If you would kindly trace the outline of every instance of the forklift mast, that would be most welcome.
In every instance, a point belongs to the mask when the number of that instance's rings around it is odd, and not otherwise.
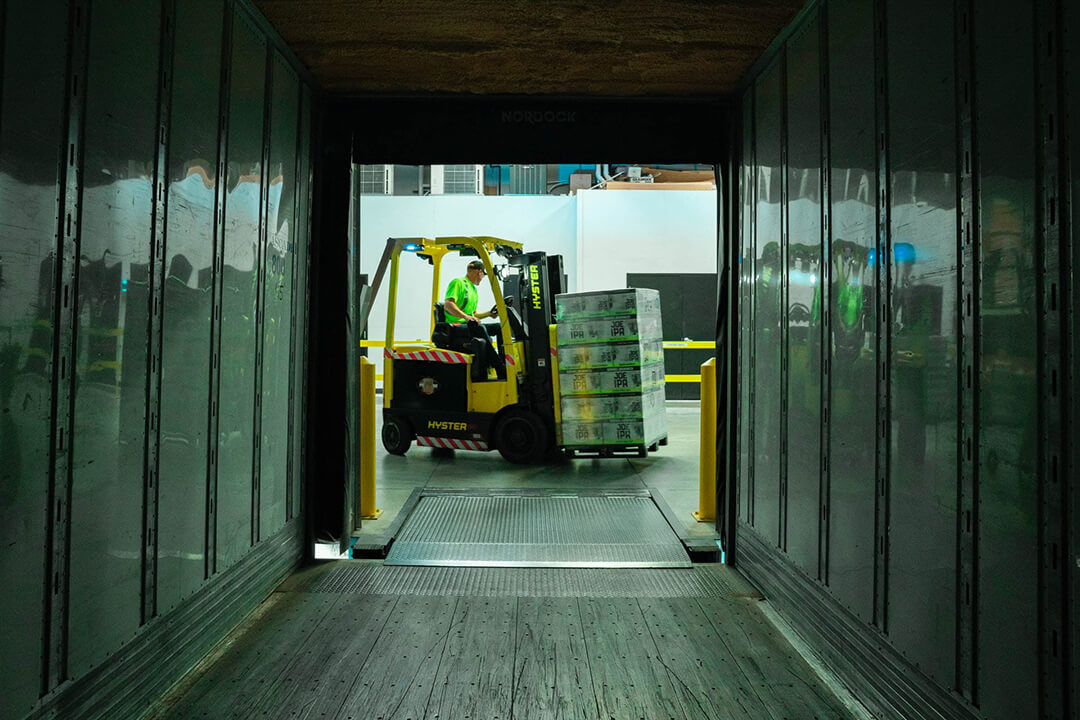
[[[554,409],[555,399],[551,373],[551,351],[548,328],[554,321],[554,300],[556,295],[566,292],[566,276],[563,271],[562,257],[537,251],[523,254],[510,259],[509,265],[518,269],[517,273],[510,273],[504,280],[504,296],[515,298],[514,305],[519,311],[526,332],[525,350],[524,386],[520,395],[523,402],[543,419],[550,432],[554,433],[555,422]]]

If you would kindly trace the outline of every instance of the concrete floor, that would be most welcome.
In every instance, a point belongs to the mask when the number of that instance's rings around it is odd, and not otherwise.
[[[696,401],[669,401],[667,405],[669,443],[645,458],[563,459],[541,466],[520,466],[509,463],[497,452],[447,451],[413,446],[405,456],[388,455],[377,439],[376,482],[376,506],[384,512],[379,519],[364,521],[354,533],[359,542],[384,535],[406,501],[416,488],[587,489],[650,489],[654,494],[659,493],[684,525],[684,534],[705,537],[715,536],[712,523],[699,523],[690,514],[698,508],[700,407]],[[376,432],[381,432],[381,412],[377,412],[380,425]]]

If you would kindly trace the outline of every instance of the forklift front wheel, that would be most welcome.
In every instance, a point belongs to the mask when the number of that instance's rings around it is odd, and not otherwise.
[[[400,418],[386,417],[383,422],[381,437],[385,448],[388,453],[396,455],[405,455],[412,443],[413,433],[408,421]]]
[[[511,409],[503,414],[495,429],[496,447],[505,459],[516,464],[536,464],[543,458],[547,450],[548,442],[548,432],[542,420],[535,413],[522,409]]]

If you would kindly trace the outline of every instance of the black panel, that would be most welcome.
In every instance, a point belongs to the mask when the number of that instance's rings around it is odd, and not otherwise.
[[[839,601],[867,622],[873,618],[875,469],[875,266],[873,261],[876,229],[875,199],[877,194],[874,128],[873,14],[871,4],[857,0],[832,0],[828,6],[830,189],[830,365],[831,371],[828,523],[829,527],[827,584]]]
[[[981,436],[977,421],[977,407],[981,384],[978,369],[976,319],[981,298],[977,286],[978,279],[977,264],[982,255],[975,201],[976,181],[972,159],[975,155],[975,147],[973,87],[974,83],[974,44],[972,34],[971,3],[957,2],[958,22],[955,35],[955,88],[957,116],[957,207],[956,220],[959,227],[958,272],[958,315],[957,366],[961,380],[958,407],[958,441],[965,450],[958,455],[957,515],[959,519],[957,537],[957,612],[956,633],[957,655],[954,688],[970,702],[977,701],[977,587],[973,588],[978,581],[977,557],[977,452],[966,452],[967,447],[979,447]]]
[[[260,537],[267,537],[283,526],[286,520],[286,481],[288,470],[290,345],[293,293],[293,259],[296,218],[295,205],[297,116],[299,103],[299,86],[296,75],[276,56],[272,66],[272,100],[270,136],[269,201],[267,208],[267,244],[264,257],[265,291],[263,328],[264,337],[262,379],[262,431],[260,475],[261,490]]]
[[[819,511],[821,419],[820,415],[821,329],[822,316],[820,279],[822,274],[821,197],[821,113],[819,47],[820,28],[817,20],[810,20],[791,37],[787,46],[788,243],[787,254],[787,471],[786,550],[791,559],[811,577],[818,577],[820,515]]]
[[[1069,649],[1064,639],[1072,636],[1067,580],[1074,561],[1060,562],[1062,549],[1067,547],[1070,529],[1075,530],[1075,522],[1069,516],[1069,488],[1075,488],[1076,477],[1068,473],[1078,437],[1070,425],[1066,392],[1075,394],[1068,367],[1072,355],[1069,288],[1076,280],[1070,263],[1076,254],[1068,230],[1065,178],[1072,170],[1067,161],[1067,148],[1061,128],[1066,125],[1062,114],[1068,90],[1075,88],[1075,79],[1063,74],[1062,55],[1066,37],[1071,37],[1075,27],[1062,27],[1062,3],[1055,0],[1036,0],[1035,5],[1037,134],[1038,142],[1036,268],[1037,346],[1037,402],[1040,411],[1038,441],[1038,528],[1040,565],[1038,578],[1039,620],[1039,717],[1072,717],[1076,710],[1069,695],[1076,679],[1070,677]]]
[[[673,339],[682,340],[688,338],[692,341],[707,341],[715,336],[717,319],[715,313],[710,311],[716,295],[717,281],[717,273],[683,273],[681,287],[683,311],[681,318],[682,324],[680,335]],[[716,349],[683,349],[682,353],[684,372],[688,375],[700,375],[702,363],[716,355]],[[700,383],[690,383],[667,385],[668,398],[695,400],[700,400]],[[718,375],[716,380],[719,384],[723,379]]]
[[[1033,18],[1031,8],[1003,0],[978,3],[974,14],[976,133],[978,188],[977,207],[981,249],[978,321],[980,347],[978,397],[979,450],[978,458],[978,578],[979,670],[977,681],[979,704],[989,718],[1035,718],[1038,710],[1037,639],[1038,601],[1032,590],[1038,579],[1037,529],[1032,520],[1037,514],[1037,427],[1036,384],[1032,369],[1037,366],[1035,274],[1036,160],[1034,107],[1015,100],[1031,88],[1034,76]],[[997,38],[1012,36],[1015,40],[1003,47]]]
[[[670,274],[627,273],[626,287],[655,289],[660,293],[663,330],[663,340],[668,341],[704,341],[715,334],[716,317],[708,310],[714,301],[717,284],[717,274],[690,273]],[[715,351],[710,349],[671,348],[664,350],[665,374],[699,375],[702,363],[715,355]],[[666,398],[670,400],[700,400],[700,383],[668,382],[665,388]]]
[[[933,0],[897,0],[887,3],[889,58],[888,67],[890,206],[890,310],[891,356],[888,362],[890,417],[887,631],[894,643],[925,673],[947,687],[953,682],[955,670],[957,474],[958,470],[956,361],[958,276],[956,210],[956,107],[954,77],[954,34],[952,9]]]
[[[1080,510],[1080,452],[1074,444],[1068,452],[1064,475],[1071,500],[1067,507],[1071,521],[1069,525],[1068,556],[1074,560],[1063,564],[1071,576],[1068,591],[1071,597],[1069,609],[1071,620],[1071,646],[1068,654],[1071,659],[1071,711],[1073,715],[1080,711],[1080,561]],[[1080,128],[1080,93],[1077,89],[1077,80],[1080,76],[1080,36],[1075,31],[1065,34],[1063,49],[1065,56],[1065,106],[1068,120],[1064,130],[1069,139],[1068,145],[1070,214],[1066,242],[1070,247],[1077,248],[1080,228]],[[1076,437],[1080,430],[1080,319],[1080,261],[1074,249],[1071,258],[1071,263],[1066,270],[1065,296],[1071,301],[1067,307],[1066,327],[1069,334],[1069,347],[1072,361],[1068,371],[1066,386],[1070,388],[1069,426],[1065,430],[1065,437]],[[1062,26],[1066,28],[1080,28],[1080,4],[1070,3],[1064,6]]]
[[[142,587],[143,487],[149,305],[149,271],[157,107],[160,18],[158,5],[134,14],[124,0],[100,0],[93,5],[86,96],[86,117],[78,305],[75,424],[72,452],[71,597],[68,670],[75,677],[98,664],[131,637],[140,624]]]
[[[781,292],[782,274],[780,251],[782,210],[781,201],[781,172],[782,64],[778,61],[763,73],[756,86],[755,101],[756,181],[757,185],[756,212],[754,296],[754,473],[753,526],[773,544],[779,544],[781,429],[781,366],[780,359],[782,324]]]
[[[553,323],[554,297],[549,284],[550,274],[545,253],[527,253],[513,259],[512,263],[521,268],[523,289],[530,288],[529,294],[535,297],[537,292],[541,302],[537,303],[534,299],[526,298],[524,304],[518,306],[519,311],[523,308],[522,318],[529,335],[527,355],[534,365],[526,370],[527,374],[526,380],[529,404],[547,424],[552,437],[555,431],[554,418],[554,399],[551,377],[546,365],[550,351],[549,326]],[[499,336],[495,328],[489,328],[489,336]],[[500,335],[499,344],[500,350],[502,345]]]
[[[426,98],[376,97],[345,101],[329,110],[365,142],[356,143],[353,162],[414,164],[475,162],[477,157],[496,157],[508,162],[580,162],[581,158],[628,157],[642,152],[642,138],[648,138],[648,154],[659,162],[694,162],[704,158],[723,158],[727,137],[725,105],[721,100],[552,98],[522,96],[450,97],[434,100]]]
[[[256,367],[255,356],[257,325],[257,262],[261,220],[262,136],[267,55],[264,42],[241,10],[234,15],[229,120],[227,192],[225,217],[221,344],[221,376],[217,492],[217,571],[223,570],[240,558],[252,544],[252,497],[254,438],[252,434]]]
[[[290,394],[292,400],[290,410],[291,423],[290,434],[290,519],[301,514],[303,479],[305,465],[306,431],[305,399],[307,395],[308,335],[310,249],[312,173],[311,144],[312,112],[310,94],[305,87],[301,101],[298,144],[299,151],[297,192],[298,198],[296,205],[298,217],[296,239],[294,247],[294,296],[293,379]]]
[[[177,11],[170,134],[165,300],[163,340],[159,504],[165,511],[159,514],[158,543],[158,610],[165,613],[203,584],[206,519],[207,419],[210,400],[209,375],[211,363],[210,336],[211,331],[214,212],[217,157],[217,128],[223,7],[221,0],[200,0],[178,3]]]
[[[737,377],[739,418],[738,426],[739,486],[739,518],[748,523],[752,521],[753,485],[754,479],[753,446],[754,410],[752,399],[754,365],[752,352],[754,347],[753,321],[754,233],[756,223],[755,202],[756,169],[754,165],[754,116],[753,91],[748,91],[743,99],[741,163],[739,170],[739,207],[740,219],[739,232],[738,299],[739,318],[738,322],[739,352]]]
[[[466,374],[468,365],[462,363],[458,364],[435,362],[398,360],[394,362],[392,408],[465,412],[467,408]]]
[[[157,615],[158,529],[159,472],[160,468],[160,419],[162,380],[161,375],[163,344],[162,316],[167,259],[165,249],[167,214],[168,156],[171,109],[176,6],[174,0],[166,0],[162,5],[159,38],[159,60],[157,70],[157,98],[155,154],[153,160],[152,198],[153,210],[149,276],[148,372],[146,389],[143,508],[142,567],[142,622],[145,623]]]
[[[40,693],[42,678],[46,537],[44,521],[48,506],[52,393],[53,323],[57,251],[56,241],[57,165],[62,130],[61,116],[65,84],[65,47],[67,32],[67,11],[63,4],[10,2],[0,4],[0,211],[0,455],[0,584],[4,589],[0,597],[0,645],[9,659],[0,675],[0,717],[19,717],[28,712]]]
[[[345,416],[346,359],[345,328],[346,316],[347,263],[341,260],[340,245],[348,236],[349,208],[349,138],[338,123],[341,118],[321,112],[315,124],[313,159],[315,170],[313,189],[311,261],[308,358],[309,368],[306,413],[309,420],[306,445],[308,482],[304,499],[309,513],[308,533],[313,538],[342,537],[345,512],[345,499],[340,478],[345,477],[344,454],[346,425],[340,419]]]
[[[90,35],[87,23],[82,21],[89,14],[88,1],[74,0],[68,8],[68,53],[64,131],[59,156],[62,190],[57,209],[58,256],[53,317],[54,347],[51,371],[52,384],[51,467],[47,522],[48,537],[45,570],[46,636],[44,692],[57,688],[68,676],[68,651],[71,515],[74,419],[76,377],[75,366],[77,348],[75,338],[79,309],[77,301],[82,217],[83,168],[87,59]]]

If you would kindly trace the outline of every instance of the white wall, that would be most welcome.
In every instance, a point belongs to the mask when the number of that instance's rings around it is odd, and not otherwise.
[[[577,277],[576,199],[571,196],[478,196],[445,195],[420,197],[378,196],[360,196],[360,270],[373,278],[388,237],[429,237],[460,235],[469,236],[487,235],[523,243],[526,250],[543,250],[550,254],[562,254],[571,289],[575,288]],[[419,259],[405,257],[401,263],[395,332],[395,340],[428,339],[430,330],[432,267]],[[373,308],[369,323],[368,338],[384,338],[388,292],[387,277]],[[456,255],[447,255],[442,263],[440,295],[452,279],[465,275],[466,260]],[[484,311],[495,305],[487,279],[481,283],[478,309]]]
[[[581,291],[626,287],[626,273],[716,273],[717,220],[717,195],[715,191],[635,190],[619,191],[585,190],[578,192],[578,269]]]
[[[388,237],[429,237],[456,235],[487,235],[522,242],[526,249],[563,255],[571,291],[600,290],[626,287],[626,273],[712,273],[716,271],[717,220],[717,194],[709,191],[636,190],[622,191],[579,191],[576,196],[360,196],[360,271],[373,277]],[[401,265],[395,340],[427,339],[430,330],[431,266],[417,259],[406,257]],[[384,338],[388,290],[386,279],[369,319],[369,339]],[[466,262],[459,256],[446,256],[440,283],[443,291],[452,278],[464,275]],[[487,282],[481,283],[479,308],[484,311],[495,304]]]

